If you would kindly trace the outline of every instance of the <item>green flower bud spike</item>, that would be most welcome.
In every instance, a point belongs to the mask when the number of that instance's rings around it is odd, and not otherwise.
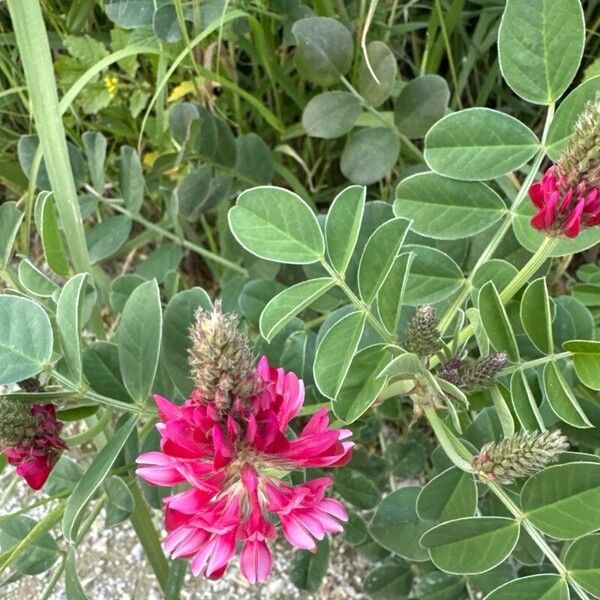
[[[418,355],[419,357],[424,358],[428,357],[434,354],[442,347],[438,325],[439,323],[435,309],[429,305],[418,307],[408,327],[405,346],[408,351]]]
[[[34,437],[38,420],[35,416],[31,414],[31,405],[21,402],[16,402],[10,401],[5,398],[0,397],[0,451],[8,447],[16,445],[24,439]]]
[[[261,386],[255,374],[255,362],[248,336],[238,328],[239,322],[238,317],[231,313],[223,314],[220,302],[216,301],[213,311],[207,311],[201,308],[196,313],[196,320],[190,329],[190,335],[192,346],[189,351],[189,362],[194,383],[202,401],[213,401],[224,414],[231,405],[235,398],[245,400],[259,391]]]
[[[568,448],[567,438],[558,430],[551,432],[547,431],[543,433],[533,432],[522,432],[498,442],[494,442],[484,445],[479,453],[472,460],[472,466],[481,479],[493,480],[505,484],[511,484],[516,479],[531,476],[558,460],[558,456]]]

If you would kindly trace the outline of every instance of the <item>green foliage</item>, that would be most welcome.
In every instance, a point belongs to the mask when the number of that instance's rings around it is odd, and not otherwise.
[[[327,407],[333,427],[349,428],[355,448],[348,466],[298,469],[287,482],[297,484],[322,475],[333,479],[331,493],[348,508],[349,520],[330,551],[345,557],[348,543],[369,571],[356,577],[368,598],[585,600],[600,593],[598,434],[600,423],[600,268],[594,246],[600,241],[600,228],[586,228],[576,238],[551,240],[530,225],[535,210],[526,193],[565,149],[579,115],[600,89],[596,7],[573,0],[452,1],[425,3],[292,2],[248,3],[129,0],[46,2],[9,0],[0,20],[3,30],[0,148],[0,380],[2,399],[23,406],[52,402],[69,428],[61,434],[68,444],[39,495],[0,518],[0,587],[53,568],[47,594],[62,576],[66,598],[86,598],[80,547],[100,514],[108,528],[130,521],[167,599],[179,598],[187,584],[187,560],[165,560],[152,514],[173,491],[136,484],[135,459],[141,452],[159,450],[153,393],[183,404],[193,391],[188,358],[195,312],[220,300],[225,311],[237,312],[258,356],[302,378],[306,400],[285,435],[298,436],[311,416]],[[473,467],[494,441],[561,429],[571,445],[557,463],[510,485]],[[297,550],[288,574],[297,587],[317,594],[329,567],[330,539],[325,534],[315,553]],[[413,315],[426,306],[438,316],[435,348],[423,353],[411,342]],[[508,353],[509,361],[478,390],[469,387],[460,375],[496,351]],[[0,464],[8,492],[14,467]],[[52,537],[61,518],[64,536]]]

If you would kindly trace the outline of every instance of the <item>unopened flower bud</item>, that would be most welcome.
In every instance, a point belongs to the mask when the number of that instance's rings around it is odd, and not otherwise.
[[[575,125],[567,147],[557,164],[548,169],[540,182],[535,183],[529,190],[529,196],[538,210],[531,221],[532,226],[551,235],[565,235],[569,237],[576,237],[582,228],[600,225],[600,91],[594,99],[588,103]]]
[[[223,314],[220,302],[216,301],[213,311],[207,311],[200,308],[196,313],[196,320],[190,330],[192,346],[189,352],[189,361],[195,386],[202,402],[213,402],[221,412],[226,412],[236,397],[245,400],[260,390],[261,384],[255,373],[254,359],[247,335],[238,328],[239,320],[233,313]]]
[[[485,388],[493,385],[496,375],[505,364],[508,357],[505,352],[496,352],[486,357],[482,357],[476,360],[468,360],[463,362],[461,373],[461,385],[466,389],[476,389]]]
[[[462,384],[462,379],[460,373],[462,363],[461,359],[454,357],[443,364],[441,369],[438,375],[442,378],[456,386],[460,387]]]
[[[435,309],[429,305],[418,307],[408,327],[405,346],[408,351],[416,354],[420,357],[429,357],[441,348],[442,344],[438,327],[438,320]]]
[[[0,397],[0,450],[18,444],[21,440],[31,438],[35,432],[37,420],[35,416],[31,414],[31,406],[21,402],[8,400]]]
[[[495,480],[504,484],[511,484],[516,479],[531,476],[557,461],[559,455],[568,448],[567,438],[557,429],[552,432],[547,431],[543,433],[531,432],[522,432],[500,441],[486,444],[472,460],[472,466],[482,479]]]

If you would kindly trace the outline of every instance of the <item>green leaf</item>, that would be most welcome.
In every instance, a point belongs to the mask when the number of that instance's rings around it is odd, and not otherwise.
[[[120,152],[119,175],[119,185],[124,202],[127,209],[134,214],[139,212],[143,201],[145,186],[141,161],[135,149],[129,146],[122,146]]]
[[[405,486],[391,493],[380,503],[369,526],[369,531],[374,540],[378,542],[381,546],[402,557],[415,562],[422,562],[428,559],[428,552],[418,544],[418,539],[431,527],[431,523],[422,521],[418,517],[416,510],[416,501],[421,488],[414,486]]]
[[[381,322],[390,334],[395,335],[398,330],[409,274],[414,257],[414,253],[405,253],[396,257],[392,266],[377,295],[377,309]]]
[[[372,509],[380,502],[381,495],[374,481],[361,472],[347,467],[343,469],[336,470],[334,477],[334,489],[343,499],[358,508],[363,509]]]
[[[348,520],[344,525],[343,538],[345,542],[353,546],[364,543],[367,539],[368,535],[367,527],[362,517],[356,512],[348,509]]]
[[[577,540],[570,545],[565,555],[564,560],[565,565],[570,575],[581,587],[594,596],[600,596],[600,533],[583,537]]]
[[[368,67],[364,56],[360,67],[358,83],[358,89],[360,94],[370,106],[377,107],[381,105],[389,96],[391,92],[397,76],[397,66],[396,59],[393,52],[384,42],[378,41],[372,41],[367,45],[366,53],[372,70],[378,79],[374,79],[371,71]]]
[[[159,284],[164,282],[168,274],[177,269],[183,257],[183,250],[178,244],[172,243],[168,243],[159,246],[149,254],[145,260],[136,268],[135,274],[146,279],[150,279],[155,278]]]
[[[445,80],[438,75],[429,74],[415,78],[405,85],[399,95],[395,105],[394,119],[397,126],[403,134],[410,138],[422,138],[434,124],[444,116],[450,97],[450,91]]]
[[[463,578],[448,574],[435,570],[425,574],[417,581],[416,592],[418,598],[430,600],[464,600],[466,593]]]
[[[133,29],[152,24],[152,19],[155,9],[155,4],[154,0],[109,0],[104,4],[104,9],[109,19],[119,26],[125,29]]]
[[[545,278],[541,277],[530,283],[522,295],[520,306],[520,317],[523,328],[536,347],[544,354],[552,354],[554,347],[552,329],[552,317],[549,297]]]
[[[86,240],[91,262],[96,263],[109,257],[116,253],[127,240],[131,231],[132,223],[128,216],[122,215],[110,217],[103,220],[86,233]]]
[[[322,277],[301,282],[285,289],[268,302],[261,314],[259,326],[261,333],[267,341],[271,341],[276,334],[295,316],[310,305],[335,285],[335,280],[329,277]]]
[[[310,17],[296,21],[292,28],[292,32],[296,39],[297,45],[294,57],[295,65],[302,77],[320,86],[327,87],[335,84],[347,73],[351,66],[353,55],[353,44],[352,35],[346,27],[336,20],[326,17]]]
[[[293,555],[290,566],[289,575],[290,579],[295,586],[300,589],[312,592],[316,592],[319,588],[322,580],[326,573],[329,565],[329,539],[326,537],[319,542],[315,552],[310,552],[306,550],[296,550]]]
[[[501,197],[484,183],[459,181],[450,179],[431,172],[415,174],[402,180],[396,188],[396,197],[394,203],[394,214],[414,220],[411,228],[417,233],[434,239],[457,240],[482,232],[498,221],[507,212]]]
[[[91,177],[93,188],[100,194],[104,193],[105,175],[104,164],[106,159],[107,141],[105,137],[102,133],[95,131],[88,131],[83,134],[81,138],[85,153]]]
[[[235,141],[236,160],[235,165],[236,176],[243,181],[244,177],[258,184],[267,184],[272,180],[274,173],[274,163],[273,154],[271,150],[264,140],[255,133],[252,132],[247,134],[239,135]]]
[[[579,0],[507,0],[498,35],[498,49],[501,73],[512,90],[526,100],[536,104],[551,104],[563,94],[577,73],[582,57],[585,39],[585,26],[582,8]]]
[[[518,206],[513,223],[513,230],[518,241],[522,246],[530,252],[535,252],[544,241],[546,239],[546,235],[532,227],[530,221],[536,210],[532,202],[527,201],[522,203]],[[552,247],[549,253],[549,257],[560,257],[578,253],[594,246],[600,242],[600,228],[596,227],[582,230],[576,238],[568,239],[570,238],[559,239],[557,243]]]
[[[396,163],[400,149],[400,142],[393,130],[383,127],[359,129],[350,135],[343,150],[340,161],[340,168],[344,176],[353,183],[364,185],[368,185],[376,182],[383,178],[392,168]]]
[[[74,541],[76,538],[83,511],[97,489],[101,485],[135,427],[137,422],[137,417],[133,414],[113,435],[95,457],[92,463],[83,476],[68,499],[63,518],[63,531],[67,540]]]
[[[238,298],[237,307],[243,316],[252,323],[258,325],[261,314],[268,302],[279,293],[285,289],[285,286],[277,281],[269,279],[256,279],[248,282],[244,285]]]
[[[167,370],[172,381],[184,398],[188,397],[194,386],[190,376],[190,372],[188,360],[188,353],[191,343],[189,336],[189,329],[195,320],[195,312],[200,307],[206,310],[212,310],[212,304],[208,295],[202,288],[196,287],[177,293],[169,303],[164,314],[164,351]]]
[[[363,332],[365,324],[365,318],[364,313],[356,311],[346,315],[334,324],[324,335],[317,347],[313,369],[316,384],[320,392],[327,397],[332,399],[336,397],[349,369]]]
[[[520,370],[512,375],[510,383],[510,393],[513,405],[514,411],[523,429],[532,431],[544,429],[543,420],[538,407],[536,400],[530,387],[524,372]]]
[[[110,527],[120,523],[128,517],[134,508],[134,499],[129,488],[122,479],[116,476],[110,476],[104,483],[104,487],[108,500],[106,510],[105,526]]]
[[[83,353],[83,366],[84,374],[92,389],[100,394],[126,402],[130,402],[131,398],[123,384],[119,363],[118,349],[116,344],[103,341],[97,341],[85,349]]]
[[[519,352],[515,336],[507,314],[499,295],[493,282],[489,282],[481,288],[478,298],[478,305],[483,326],[490,341],[495,350],[507,352],[509,359],[513,362],[519,362]]]
[[[485,597],[486,600],[569,600],[569,591],[568,586],[564,578],[559,575],[553,574],[536,574],[510,581],[502,585]]]
[[[362,109],[360,101],[354,96],[348,92],[338,91],[322,92],[315,96],[308,102],[302,114],[302,125],[309,136],[326,139],[333,139],[346,134],[352,129]]]
[[[87,598],[79,579],[76,568],[76,550],[74,546],[69,546],[65,560],[65,573],[64,577],[65,581],[65,591],[67,600],[86,600]]]
[[[63,454],[53,468],[43,488],[44,493],[48,496],[53,496],[65,492],[71,493],[82,476],[84,472],[81,466]]]
[[[230,228],[237,241],[249,252],[264,259],[292,264],[310,264],[318,261],[324,257],[324,239],[316,217],[310,208],[299,196],[285,189],[271,186],[251,188],[239,195],[236,205],[228,213]]]
[[[328,258],[338,274],[344,275],[352,257],[360,230],[365,206],[366,188],[361,186],[350,186],[338,194],[334,199],[328,212],[325,223],[325,234]]]
[[[8,263],[11,255],[13,246],[23,217],[23,213],[17,209],[15,202],[10,201],[0,204],[0,270],[4,269]]]
[[[600,463],[574,462],[549,467],[529,478],[521,490],[521,501],[523,510],[532,524],[544,533],[557,539],[573,539],[592,532],[600,528]]]
[[[111,307],[117,312],[121,313],[125,305],[132,292],[140,285],[146,281],[146,278],[133,274],[126,274],[115,278],[111,281],[109,299]]]
[[[34,213],[37,227],[40,234],[42,245],[47,264],[57,275],[68,276],[69,272],[69,265],[67,256],[62,239],[54,207],[53,197],[51,192],[40,192],[36,200],[35,209]]]
[[[468,517],[446,522],[434,527],[425,533],[420,540],[421,545],[429,550],[432,562],[440,569],[448,573],[457,574],[476,574],[486,572],[503,562],[511,553],[519,538],[519,524],[512,519],[501,517]]]
[[[28,575],[36,575],[49,569],[58,559],[60,555],[59,547],[50,533],[45,532],[27,545],[27,551],[22,553],[14,560],[12,567],[17,573]],[[0,548],[4,553],[21,543],[39,523],[33,519],[23,515],[11,515],[0,519]]]
[[[30,294],[44,298],[50,298],[58,291],[58,287],[55,282],[50,279],[26,258],[19,263],[18,272],[18,279],[21,284]]]
[[[116,336],[119,353],[119,362],[124,384],[134,401],[145,404],[151,391],[157,369],[162,339],[162,315],[159,289],[155,280],[151,280],[137,287],[131,294],[124,307]]]
[[[352,423],[368,410],[387,383],[387,378],[376,379],[376,376],[390,359],[390,352],[383,345],[374,345],[363,349],[354,356],[346,375],[335,397],[332,405],[334,414],[345,423]]]
[[[451,467],[429,481],[421,490],[417,499],[416,509],[421,520],[441,522],[474,515],[477,508],[477,488],[474,476],[455,467]]]
[[[53,333],[49,319],[45,311],[36,303],[28,299],[16,296],[0,295],[0,385],[14,383],[37,375],[49,362],[52,356],[53,340]]]
[[[82,325],[81,320],[81,308],[83,297],[82,292],[87,281],[88,274],[78,274],[71,278],[64,286],[57,301],[56,320],[64,357],[72,380],[80,387],[82,380],[82,365],[80,331]]]
[[[434,248],[418,245],[408,245],[403,248],[403,252],[413,252],[415,256],[410,269],[405,295],[405,303],[412,306],[417,306],[430,303],[434,304],[448,297],[460,287],[464,280],[462,272],[458,265],[445,253]]]
[[[597,93],[600,89],[600,76],[596,76],[584,82],[573,90],[568,95],[560,104],[556,112],[549,128],[546,143],[546,150],[549,157],[556,162],[564,151],[573,133],[574,126],[580,115],[583,111],[587,103],[595,99]]]
[[[425,139],[424,158],[432,170],[439,174],[452,178],[470,181],[493,179],[517,169],[526,163],[539,149],[539,141],[533,132],[518,120],[504,113],[486,108],[472,108],[449,114],[439,121],[430,129]]]
[[[358,286],[361,298],[367,305],[373,301],[389,273],[406,237],[411,222],[403,218],[395,218],[380,225],[369,238],[366,244],[360,260],[358,274]]]
[[[578,428],[587,428],[593,426],[581,407],[574,394],[562,375],[557,364],[553,362],[548,362],[544,368],[543,375],[543,383],[544,393],[547,400],[554,413],[562,420],[571,425]]]
[[[408,563],[403,562],[399,564],[386,564],[377,567],[368,573],[363,584],[363,589],[367,596],[373,600],[401,600],[407,598],[412,586],[412,572]]]
[[[564,349],[573,353],[573,361],[576,373],[582,383],[595,390],[600,390],[600,341],[584,340],[574,340],[563,343]]]

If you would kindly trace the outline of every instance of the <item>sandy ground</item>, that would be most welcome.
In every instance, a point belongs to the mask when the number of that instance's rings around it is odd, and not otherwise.
[[[275,562],[272,574],[267,584],[260,586],[249,586],[241,576],[235,561],[221,580],[214,582],[192,577],[188,571],[182,594],[182,599],[209,600],[220,598],[258,600],[347,600],[365,598],[361,591],[363,579],[370,567],[351,547],[343,543],[339,536],[332,539],[329,570],[318,592],[313,594],[297,590],[289,580],[288,573],[291,549],[282,542],[274,547]],[[101,512],[78,552],[78,575],[89,600],[158,600],[162,597],[153,575],[145,560],[142,549],[128,520],[112,528],[104,528],[104,516]],[[40,598],[52,571],[36,576],[27,576],[0,591],[0,597],[15,600],[32,600]],[[0,510],[0,514],[7,514],[38,499],[20,480],[7,502]],[[62,600],[66,597],[62,579],[50,597],[53,600]],[[4,489],[11,477],[8,467],[0,479],[0,490]],[[35,509],[28,514],[35,518],[43,515],[41,511]],[[55,536],[61,547],[60,531],[56,529]]]

